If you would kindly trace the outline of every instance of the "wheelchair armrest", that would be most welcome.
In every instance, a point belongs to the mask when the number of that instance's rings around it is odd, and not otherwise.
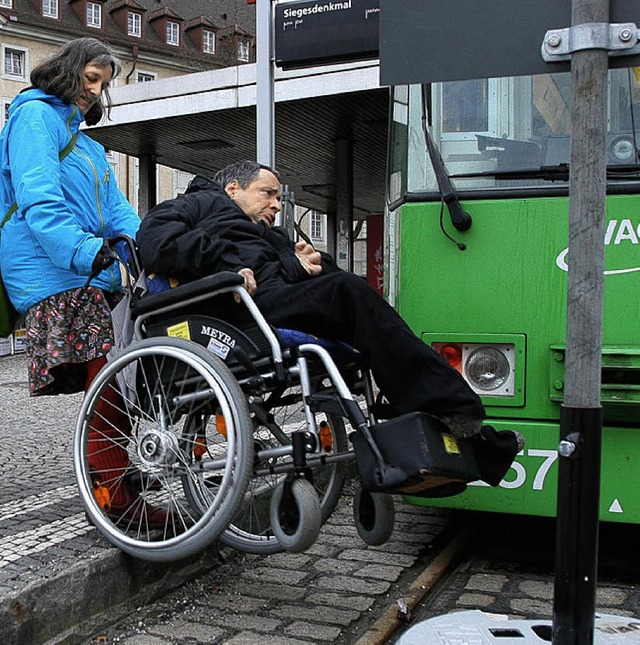
[[[186,302],[192,298],[207,294],[213,295],[213,292],[242,285],[245,277],[237,273],[225,271],[190,282],[182,284],[176,287],[158,294],[148,295],[133,301],[131,309],[134,316],[140,316],[179,302]]]

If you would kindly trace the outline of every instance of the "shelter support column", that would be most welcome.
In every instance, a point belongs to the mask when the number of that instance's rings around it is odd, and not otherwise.
[[[138,212],[142,218],[157,202],[157,167],[154,156],[149,155],[143,155],[139,157],[139,175],[138,198]]]
[[[353,246],[352,242],[353,220],[353,205],[354,201],[353,190],[353,144],[351,140],[346,138],[336,140],[336,183],[335,187],[336,199],[335,238],[335,256],[337,263],[342,269],[351,271],[353,267]]]

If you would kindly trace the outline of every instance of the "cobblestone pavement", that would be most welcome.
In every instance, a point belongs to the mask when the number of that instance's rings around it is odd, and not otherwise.
[[[368,547],[359,538],[353,525],[351,497],[347,491],[333,516],[323,528],[316,544],[302,554],[285,553],[267,556],[242,555],[225,549],[222,554],[230,559],[214,571],[147,607],[138,609],[133,616],[114,627],[93,635],[93,643],[121,643],[125,645],[153,645],[194,642],[203,643],[293,645],[304,643],[354,643],[362,632],[378,617],[379,611],[395,601],[398,593],[437,553],[435,546],[446,532],[448,514],[440,510],[412,507],[397,501],[395,530],[389,542],[380,547]]]
[[[521,618],[551,618],[553,590],[553,521],[536,518],[511,518],[476,521],[477,516],[406,505],[398,498],[396,530],[386,545],[368,548],[357,536],[353,523],[349,490],[316,542],[306,553],[250,556],[213,548],[201,556],[176,565],[151,565],[131,559],[108,545],[86,521],[75,488],[72,465],[72,438],[80,396],[28,398],[24,356],[0,358],[0,446],[3,464],[0,477],[0,642],[7,645],[28,645],[42,643],[122,643],[129,645],[208,643],[291,645],[313,643],[372,645],[396,640],[407,625],[398,619],[398,599],[409,601],[414,623],[453,611],[474,609]],[[628,554],[636,552],[640,527],[608,527],[601,542],[607,569],[598,585],[598,611],[640,619],[640,568]],[[475,526],[466,555],[449,553],[454,565],[450,576],[437,582],[448,560],[440,561],[461,525]],[[519,547],[508,558],[498,549],[506,537]],[[609,565],[609,555],[630,563],[626,569]]]
[[[108,544],[86,520],[75,484],[72,461],[72,444],[76,417],[81,401],[81,394],[52,397],[28,397],[25,355],[0,357],[0,452],[2,466],[0,470],[0,642],[4,645],[27,645],[44,642],[53,636],[63,633],[94,615],[107,612],[117,615],[121,604],[135,598],[143,600],[178,585],[202,571],[218,565],[216,550],[175,566],[154,566],[132,560]]]
[[[16,589],[26,571],[32,580],[51,576],[57,572],[57,560],[67,549],[70,542],[81,540],[83,550],[91,548],[92,543],[85,538],[90,529],[85,521],[74,483],[71,460],[73,427],[80,402],[79,396],[29,398],[26,377],[26,361],[23,355],[0,358],[0,444],[2,452],[2,467],[0,474],[0,595]]]
[[[82,642],[101,631],[98,627],[130,610],[132,601],[141,605],[210,570],[221,592],[199,613],[224,616],[217,634],[242,639],[245,633],[279,634],[293,640],[335,640],[388,593],[394,583],[413,567],[447,525],[447,512],[401,506],[394,538],[385,547],[369,548],[358,538],[353,524],[348,494],[315,546],[303,555],[288,554],[262,558],[224,552],[229,564],[220,564],[217,548],[187,562],[170,566],[137,562],[113,548],[87,523],[75,486],[72,463],[73,431],[82,395],[29,398],[24,356],[0,357],[0,442],[3,460],[0,491],[0,641],[2,645],[40,643],[56,637],[56,642]],[[239,603],[249,612],[236,614],[229,608]],[[199,597],[189,589],[177,592],[184,598]],[[238,566],[243,574],[224,576]],[[174,600],[160,601],[169,608]],[[206,579],[191,584],[207,585]]]
[[[324,530],[315,546],[304,554],[282,554],[266,557],[240,556],[150,606],[138,609],[133,616],[104,632],[94,634],[93,643],[121,643],[125,645],[158,645],[191,643],[289,645],[320,643],[375,645],[395,642],[412,625],[450,612],[475,610],[507,616],[511,620],[530,619],[551,621],[554,585],[553,557],[555,528],[553,520],[510,516],[481,516],[471,513],[446,514],[400,504],[396,528],[391,540],[381,547],[364,547],[355,533],[351,519],[350,501],[347,496]],[[616,526],[603,531],[602,577],[597,590],[597,610],[608,615],[640,619],[640,566],[620,566],[637,545],[638,528]],[[465,525],[468,529],[465,549],[452,554],[450,572],[437,559]],[[399,599],[409,604],[412,623],[399,619]]]
[[[466,519],[474,524],[474,535],[469,551],[452,570],[444,582],[413,609],[414,624],[454,611],[480,610],[490,614],[502,615],[517,620],[540,620],[551,621],[553,612],[554,578],[555,521],[550,518],[536,518],[494,515],[470,514],[456,517],[457,523]],[[600,613],[633,619],[636,629],[640,629],[640,564],[634,555],[640,536],[640,527],[625,525],[601,524],[596,611]],[[640,632],[633,643],[640,643]]]

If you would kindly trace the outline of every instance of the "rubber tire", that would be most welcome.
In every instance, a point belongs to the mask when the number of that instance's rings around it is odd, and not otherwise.
[[[270,524],[270,498],[283,476],[270,480],[265,477],[261,482],[252,475],[244,501],[237,515],[220,537],[220,542],[241,552],[260,555],[266,555],[282,552],[283,547],[273,534]],[[341,495],[346,477],[347,467],[345,461],[315,468],[311,472],[316,473],[315,488],[320,501],[322,523],[326,522],[335,509]],[[336,452],[348,451],[349,446],[343,418],[337,415],[327,414],[327,419],[331,428],[333,441]],[[255,501],[260,496],[264,497],[262,505],[267,508],[254,512],[251,508]],[[292,417],[297,413],[303,417],[301,398],[295,406],[300,409],[293,412]],[[326,476],[328,475],[326,485],[319,475]],[[254,432],[258,433],[264,426],[258,425]],[[282,428],[287,424],[287,417],[281,422]],[[276,420],[279,413],[278,409],[273,409]],[[249,522],[257,522],[257,526],[249,525]],[[264,518],[258,518],[259,514],[264,514]]]
[[[221,360],[201,346],[183,339],[156,336],[134,343],[102,368],[86,394],[79,413],[74,440],[74,467],[80,495],[90,521],[114,545],[130,555],[143,560],[158,562],[175,561],[198,553],[215,541],[227,526],[243,499],[251,473],[253,457],[252,423],[246,399],[234,376]],[[96,405],[106,388],[115,386],[117,378],[125,375],[131,384],[129,413],[134,431],[117,438],[118,442],[129,442],[129,454],[135,456],[136,438],[142,436],[162,439],[161,423],[168,424],[168,446],[165,452],[174,462],[172,468],[161,462],[157,469],[160,474],[160,491],[148,489],[142,493],[151,504],[169,506],[174,510],[170,521],[161,528],[146,529],[144,520],[133,527],[126,520],[109,517],[93,493],[93,475],[88,462],[88,444],[90,428]],[[198,486],[199,473],[191,467],[193,456],[184,448],[190,445],[184,435],[186,420],[190,416],[174,404],[175,399],[163,400],[162,394],[175,387],[172,395],[186,392],[180,388],[183,382],[178,368],[184,368],[185,373],[197,378],[216,395],[201,405],[211,404],[211,400],[222,406],[227,424],[228,437],[221,439],[217,457],[223,461],[220,489],[212,493],[207,489],[208,508],[191,509],[184,492],[185,478],[190,478],[192,486]],[[127,370],[134,364],[139,372],[132,377]],[[140,382],[146,386],[147,396],[141,395]],[[122,381],[117,385],[122,392]]]
[[[365,543],[372,546],[376,546],[386,543],[390,538],[394,528],[395,518],[395,511],[393,497],[388,494],[364,491],[362,488],[358,488],[354,496],[353,509],[354,519],[357,532]]]
[[[280,545],[287,551],[297,553],[305,551],[316,542],[322,524],[320,502],[316,491],[311,483],[304,479],[295,479],[291,484],[291,492],[292,500],[296,507],[297,515],[297,524],[295,528],[282,526],[281,522],[282,516],[282,505],[283,495],[287,482],[283,481],[275,489],[271,497],[270,513],[271,525],[274,535]]]

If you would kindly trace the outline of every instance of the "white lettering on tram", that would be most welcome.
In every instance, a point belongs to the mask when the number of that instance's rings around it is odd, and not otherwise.
[[[629,219],[624,219],[620,220],[610,220],[606,229],[604,242],[606,246],[612,245],[616,246],[625,243],[630,243],[636,245],[640,243],[640,224],[635,224]],[[568,271],[567,254],[568,256],[568,248],[566,248],[556,256],[556,265],[563,271]],[[628,273],[640,271],[640,266],[615,269],[605,269],[604,275],[611,275]]]
[[[535,472],[528,473],[524,465],[515,459],[510,467],[510,471],[500,483],[499,486],[504,489],[516,489],[522,487],[533,473],[532,490],[543,490],[546,482],[547,476],[558,458],[558,454],[557,450],[539,449],[528,449],[525,456],[541,459],[536,468],[529,458],[527,462],[530,471],[533,467]],[[490,485],[480,480],[475,482],[470,483],[471,486],[487,487]],[[526,451],[519,451],[518,456],[524,456]]]

